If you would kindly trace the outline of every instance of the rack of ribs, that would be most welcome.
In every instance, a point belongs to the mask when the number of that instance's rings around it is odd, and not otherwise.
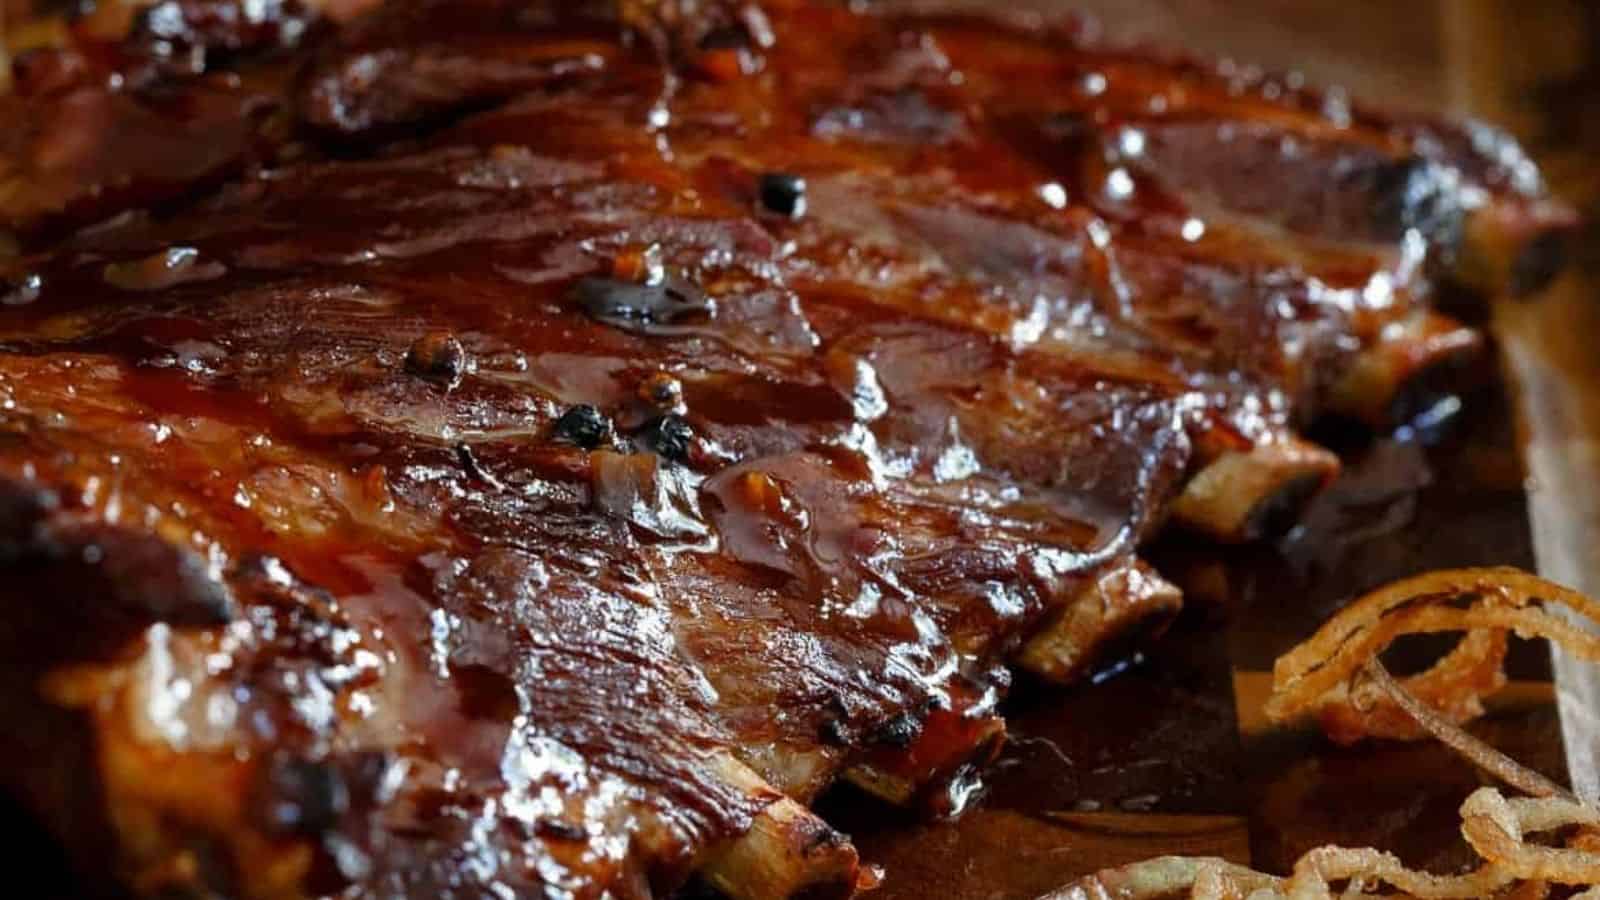
[[[1297,430],[1330,414],[1385,428],[1435,414],[1480,334],[1434,310],[1436,297],[1535,291],[1553,275],[1570,220],[1514,145],[1488,128],[1384,116],[1286,77],[1096,44],[1091,27],[822,2],[412,0],[384,5],[170,1],[111,5],[54,27],[62,39],[18,54],[0,112],[0,693],[9,715],[0,779],[54,832],[94,890],[111,895],[239,897],[639,897],[668,894],[693,877],[735,898],[849,896],[871,879],[849,842],[807,808],[840,778],[892,802],[938,808],[1004,740],[998,704],[1015,670],[1067,682],[1174,616],[1182,596],[1137,553],[1162,528],[1240,542],[1284,526],[1339,467]]]

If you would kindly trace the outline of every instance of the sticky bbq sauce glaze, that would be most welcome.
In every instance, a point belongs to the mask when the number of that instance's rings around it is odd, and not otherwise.
[[[1377,438],[1353,426],[1330,423],[1312,436],[1341,452],[1346,473],[1312,508],[1302,525],[1270,545],[1225,550],[1174,532],[1149,551],[1149,559],[1187,589],[1187,612],[1165,636],[1101,671],[1091,682],[1066,691],[1020,681],[1005,706],[1010,741],[965,814],[951,821],[923,821],[841,787],[821,802],[827,819],[853,836],[864,858],[885,867],[876,900],[937,897],[1034,898],[1090,871],[1169,853],[1219,855],[1282,872],[1304,851],[1329,842],[1392,849],[1410,863],[1450,872],[1472,859],[1458,837],[1457,806],[1481,781],[1474,769],[1440,746],[1391,744],[1338,748],[1312,732],[1265,732],[1258,724],[1274,658],[1308,635],[1348,598],[1391,580],[1429,569],[1494,564],[1532,567],[1533,553],[1514,419],[1492,360],[1479,373],[1480,386],[1460,397],[1460,413],[1443,425]],[[1564,781],[1565,765],[1544,647],[1518,642],[1509,665],[1514,698],[1474,727],[1475,733],[1540,771]],[[1405,672],[1438,655],[1438,642],[1399,645],[1390,664]]]
[[[1313,733],[1262,733],[1254,724],[1273,659],[1301,639],[1351,596],[1389,580],[1432,568],[1492,564],[1532,567],[1533,551],[1513,416],[1492,361],[1484,365],[1480,387],[1460,398],[1460,413],[1439,428],[1376,438],[1353,426],[1333,424],[1312,435],[1340,452],[1346,473],[1309,511],[1303,525],[1269,545],[1223,549],[1173,532],[1148,551],[1153,562],[1187,589],[1187,612],[1160,640],[1131,651],[1075,689],[1056,689],[1019,680],[1005,706],[1010,738],[999,759],[971,784],[962,815],[940,820],[898,810],[841,785],[822,798],[820,809],[886,876],[874,900],[939,897],[1032,898],[1090,871],[1165,853],[1219,854],[1281,872],[1304,850],[1329,842],[1393,849],[1410,863],[1446,871],[1469,860],[1457,834],[1456,806],[1480,781],[1473,769],[1440,747],[1421,744],[1337,748]],[[1565,764],[1543,647],[1518,643],[1509,664],[1515,698],[1474,727],[1477,734],[1540,771],[1564,781]],[[40,900],[85,898],[61,850],[16,806],[0,798],[0,819],[11,838],[0,842],[0,856],[17,889]],[[1394,663],[1401,671],[1437,651],[1437,646],[1405,645]],[[684,898],[713,897],[704,887],[690,887]]]

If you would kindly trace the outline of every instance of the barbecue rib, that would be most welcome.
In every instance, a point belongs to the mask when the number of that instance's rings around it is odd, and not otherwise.
[[[335,26],[306,4],[171,0],[59,29],[66,43],[18,54],[0,140],[0,592],[0,694],[15,728],[0,741],[5,783],[47,822],[104,892],[253,898],[651,896],[698,875],[733,897],[849,896],[861,878],[853,847],[805,807],[841,776],[895,802],[928,802],[997,747],[1008,664],[1056,681],[1076,678],[1122,640],[1173,616],[1179,595],[1135,554],[1170,519],[1224,541],[1276,528],[1337,471],[1338,460],[1294,431],[1333,412],[1385,427],[1426,411],[1479,336],[1428,308],[1438,286],[1536,291],[1570,222],[1515,147],[1487,129],[1385,118],[1287,79],[1095,46],[1082,30],[818,2],[405,0]]]

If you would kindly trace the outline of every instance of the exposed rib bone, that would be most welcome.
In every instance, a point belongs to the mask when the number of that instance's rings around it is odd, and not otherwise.
[[[855,893],[860,859],[848,837],[836,831],[805,807],[776,790],[749,768],[729,757],[720,757],[716,766],[725,780],[751,795],[771,796],[773,802],[756,818],[748,832],[710,856],[702,870],[707,881],[734,900],[767,900],[771,898],[845,898]]]
[[[1250,450],[1223,453],[1193,477],[1174,504],[1171,512],[1176,520],[1221,542],[1246,542],[1282,530],[1285,523],[1296,518],[1308,500],[1339,473],[1339,460],[1333,453],[1315,444],[1290,438],[1258,446]]]
[[[1483,350],[1482,334],[1445,316],[1424,311],[1405,320],[1391,324],[1374,344],[1362,351],[1349,371],[1335,384],[1328,401],[1332,410],[1377,427],[1390,427],[1410,422],[1460,385],[1462,368],[1471,363]]]
[[[1542,291],[1563,268],[1579,223],[1570,210],[1551,204],[1536,204],[1530,208],[1514,205],[1490,205],[1474,211],[1465,220],[1462,244],[1449,277],[1481,296],[1490,297],[1508,294],[1518,298]]]
[[[846,772],[846,779],[866,792],[898,806],[924,802],[930,812],[950,814],[949,789],[963,781],[963,777],[992,761],[1005,741],[1005,721],[994,712],[994,693],[966,687],[951,687],[949,704],[933,709],[909,738],[898,744],[883,745],[870,752],[867,759]]]
[[[1078,597],[1062,608],[1043,630],[1025,644],[1016,661],[1024,670],[1054,683],[1067,683],[1081,678],[1094,665],[1135,634],[1162,628],[1182,607],[1182,592],[1141,560],[1133,559],[1098,576]]]

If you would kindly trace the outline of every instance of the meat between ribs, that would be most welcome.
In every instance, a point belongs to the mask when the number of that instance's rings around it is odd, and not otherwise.
[[[1,107],[0,220],[15,250],[0,256],[1,654],[6,711],[39,727],[0,740],[6,779],[108,891],[252,897],[645,896],[669,892],[695,872],[734,897],[850,895],[861,879],[852,847],[804,806],[840,776],[896,802],[928,801],[996,747],[1011,664],[1053,681],[1077,678],[1111,646],[1172,616],[1181,597],[1135,554],[1168,522],[1231,541],[1283,524],[1339,464],[1295,429],[1327,413],[1387,426],[1426,410],[1479,337],[1430,307],[1438,290],[1538,289],[1567,217],[1514,146],[1485,129],[1387,118],[1285,79],[1097,46],[1072,24],[1028,25],[818,3],[407,1],[335,26],[290,3],[156,2],[121,24],[82,20],[65,46],[23,53]]]

